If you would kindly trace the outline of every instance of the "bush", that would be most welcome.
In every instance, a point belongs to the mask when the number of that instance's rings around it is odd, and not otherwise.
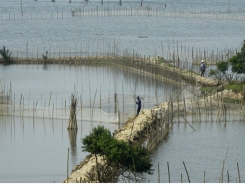
[[[231,57],[229,60],[230,64],[231,62],[232,68],[232,72],[234,72],[238,74],[245,74],[245,39],[243,45],[243,46],[240,53],[239,51],[236,55],[236,56]]]
[[[7,51],[4,45],[2,50],[1,48],[0,51],[0,55],[3,57],[5,65],[6,64],[10,64],[11,62],[12,64],[11,53],[7,48]]]
[[[150,162],[149,153],[147,149],[137,145],[131,145],[122,140],[118,140],[113,137],[108,129],[105,129],[102,125],[97,127],[93,128],[91,133],[82,139],[83,147],[82,145],[83,150],[95,155],[96,159],[96,168],[94,169],[97,175],[89,173],[90,178],[92,176],[94,177],[89,179],[100,182],[114,182],[121,176],[125,176],[122,174],[126,172],[129,173],[137,173],[150,172],[152,164]],[[102,156],[105,160],[105,165],[107,165],[107,168],[101,165],[98,161],[97,157],[98,155]],[[104,177],[105,173],[108,173],[108,168],[110,171],[110,176]]]

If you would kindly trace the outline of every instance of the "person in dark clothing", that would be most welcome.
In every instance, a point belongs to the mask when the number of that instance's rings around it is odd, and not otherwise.
[[[200,68],[201,76],[204,76],[205,71],[206,67],[206,66],[203,60],[201,62]]]
[[[138,106],[137,110],[137,114],[138,116],[141,109],[141,100],[138,95],[136,103]]]

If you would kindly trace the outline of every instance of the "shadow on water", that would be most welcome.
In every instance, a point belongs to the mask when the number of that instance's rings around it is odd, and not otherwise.
[[[71,152],[73,158],[76,158],[77,156],[77,143],[76,145],[77,141],[77,133],[78,129],[67,129],[67,130],[69,137]]]

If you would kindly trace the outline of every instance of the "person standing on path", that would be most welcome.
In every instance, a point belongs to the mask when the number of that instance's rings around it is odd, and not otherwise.
[[[136,103],[138,105],[137,112],[137,116],[138,116],[141,109],[141,99],[139,97],[138,95]]]
[[[203,76],[204,77],[206,66],[203,60],[201,62],[200,68],[201,76]]]

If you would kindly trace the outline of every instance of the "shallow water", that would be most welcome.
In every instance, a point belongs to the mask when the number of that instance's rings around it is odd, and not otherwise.
[[[155,95],[158,94],[158,103],[167,99],[174,94],[174,90],[179,91],[180,87],[126,70],[112,67],[100,66],[81,66],[59,65],[49,65],[43,69],[43,65],[12,65],[8,66],[0,66],[0,74],[2,90],[7,92],[11,84],[12,92],[12,105],[6,106],[0,105],[0,166],[0,182],[60,182],[66,179],[67,148],[70,147],[69,172],[78,164],[83,160],[87,153],[83,153],[81,147],[81,139],[91,131],[94,126],[103,125],[112,132],[122,126],[106,118],[98,120],[101,116],[100,112],[96,111],[101,107],[104,114],[113,115],[115,106],[114,101],[114,94],[118,94],[117,110],[130,116],[134,114],[136,109],[134,98],[136,94],[141,96],[143,108],[151,108],[157,103]],[[69,100],[70,96],[74,91],[74,86],[79,98],[82,98],[83,118],[80,118],[81,106],[78,115],[78,127],[77,136],[72,137],[67,130],[69,114]],[[92,111],[94,114],[92,119],[97,121],[88,121],[85,116]],[[61,110],[65,105],[66,100],[67,111]],[[37,107],[33,111],[33,105]]]
[[[206,52],[230,50],[240,48],[245,35],[243,31],[245,27],[244,21],[228,20],[219,20],[212,18],[207,19],[193,18],[179,18],[156,16],[110,16],[108,17],[86,17],[35,19],[24,19],[10,20],[0,19],[1,27],[0,29],[2,34],[0,38],[1,44],[11,50],[14,56],[23,57],[40,57],[48,51],[51,57],[76,56],[85,56],[103,53],[113,53],[121,55],[127,50],[131,53],[136,53],[147,56],[162,56],[170,60],[169,54],[174,52],[179,54],[182,60],[186,60],[191,61],[191,48],[203,51],[205,47]],[[26,1],[22,3],[22,11],[27,14],[42,12],[48,14],[55,11],[71,14],[72,9],[78,8],[87,9],[98,7],[105,7],[117,9],[128,7],[132,7],[139,8],[139,3],[135,1],[126,1],[121,7],[114,1],[106,1],[104,5],[100,5],[98,1],[85,4],[84,2],[74,1],[71,4],[66,1],[54,2],[40,1]],[[243,15],[244,1],[239,0],[237,1],[189,1],[188,3],[182,1],[166,1],[167,6],[165,11],[176,12],[198,13],[211,11],[216,13],[228,11],[228,6],[232,14]],[[2,17],[12,14],[20,13],[20,2],[1,0]],[[149,5],[153,7],[161,6],[165,7],[162,1],[144,1],[145,5]]]
[[[147,181],[154,182],[158,182],[158,163],[160,168],[160,181],[165,183],[169,182],[167,161],[169,163],[170,177],[171,182],[177,183],[181,183],[181,173],[183,181],[189,183],[183,162],[185,163],[189,176],[191,182],[198,183],[204,183],[204,171],[205,173],[205,181],[209,183],[218,183],[222,169],[224,159],[225,160],[223,180],[224,182],[228,183],[228,177],[227,170],[229,173],[230,182],[238,182],[238,177],[237,162],[239,165],[241,180],[243,182],[245,181],[245,177],[243,173],[245,172],[245,160],[243,155],[244,149],[244,128],[245,130],[244,116],[232,115],[232,109],[227,117],[227,123],[225,126],[224,121],[218,122],[214,121],[210,121],[210,117],[202,116],[202,122],[197,121],[198,117],[192,118],[194,117],[187,116],[187,121],[194,127],[195,131],[181,118],[179,123],[175,122],[172,129],[170,132],[168,137],[160,143],[158,147],[153,151],[152,155],[153,169],[155,170],[153,175],[145,175]]]
[[[57,120],[37,118],[33,121],[33,118],[10,117],[4,117],[0,116],[1,121],[0,126],[0,143],[1,147],[0,156],[1,157],[0,162],[1,165],[0,170],[0,181],[4,183],[12,182],[25,183],[46,182],[50,183],[55,182],[61,182],[66,178],[68,149],[69,147],[69,174],[73,168],[83,160],[87,153],[82,151],[81,139],[91,131],[92,127],[96,127],[100,124],[106,126],[109,130],[113,131],[118,128],[116,124],[108,123],[103,123],[103,124],[95,122],[93,123],[85,121],[78,121],[78,125],[77,136],[71,137],[67,129],[68,120]]]

